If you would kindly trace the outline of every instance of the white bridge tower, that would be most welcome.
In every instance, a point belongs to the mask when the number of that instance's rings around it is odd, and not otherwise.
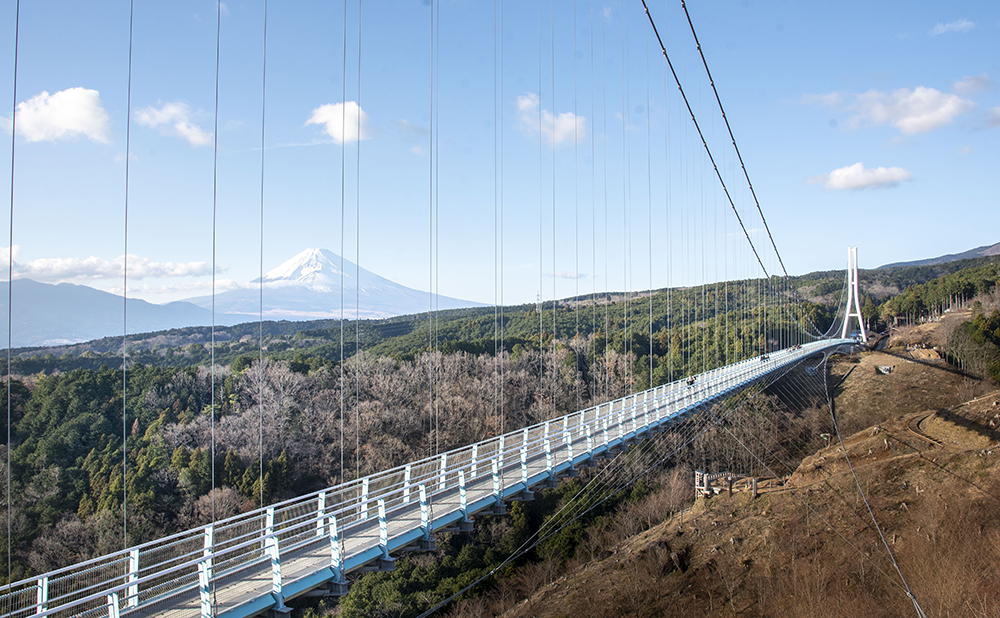
[[[860,302],[858,270],[857,255],[857,247],[848,247],[848,266],[847,270],[848,278],[847,285],[848,291],[847,306],[846,313],[842,331],[842,338],[848,337],[851,318],[856,316],[862,339],[867,339],[867,335],[863,318],[861,313]]]

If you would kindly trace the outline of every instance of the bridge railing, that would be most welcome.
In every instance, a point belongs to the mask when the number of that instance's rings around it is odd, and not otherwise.
[[[172,535],[11,584],[0,597],[0,618],[38,616],[110,616],[141,606],[156,605],[181,591],[203,590],[212,582],[273,561],[277,552],[344,535],[376,518],[413,506],[421,497],[432,504],[435,497],[455,490],[486,475],[504,477],[504,490],[527,490],[528,462],[545,455],[547,470],[553,470],[552,452],[561,451],[560,464],[619,442],[697,404],[745,384],[832,343],[827,340],[772,354],[768,359],[753,358],[697,375],[693,384],[680,380],[501,435],[266,507]],[[343,567],[345,557],[336,558]]]

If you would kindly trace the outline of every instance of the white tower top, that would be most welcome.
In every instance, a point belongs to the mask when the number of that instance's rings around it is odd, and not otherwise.
[[[859,284],[857,262],[857,247],[848,247],[848,279],[847,284],[848,288],[847,309],[842,331],[842,338],[847,338],[848,336],[851,318],[856,316],[858,323],[859,329],[862,339],[867,339],[867,335],[860,307],[860,301]]]

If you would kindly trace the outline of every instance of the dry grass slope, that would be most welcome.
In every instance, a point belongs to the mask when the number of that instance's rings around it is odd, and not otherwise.
[[[692,509],[621,543],[541,589],[505,614],[510,617],[653,616],[896,617],[916,614],[861,499],[839,443],[834,443],[803,461],[784,490],[763,494],[753,501],[747,492],[698,501]],[[940,362],[914,362],[893,350],[844,360],[831,368],[831,384],[843,378],[836,390],[836,405],[848,453],[901,570],[928,616],[1000,617],[1000,480],[1000,391],[960,404],[982,389]],[[876,366],[896,366],[890,375],[878,375]]]

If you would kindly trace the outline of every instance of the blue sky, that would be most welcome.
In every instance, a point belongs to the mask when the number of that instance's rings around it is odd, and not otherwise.
[[[501,64],[494,2],[442,0],[438,8],[436,83],[431,80],[431,6],[419,0],[367,2],[347,1],[346,56],[343,3],[271,3],[268,8],[266,114],[264,120],[263,263],[266,271],[307,247],[329,248],[394,281],[425,290],[431,285],[429,209],[437,205],[437,292],[490,304],[495,298],[495,210],[503,203],[503,301],[513,303],[604,290],[643,289],[759,274],[677,94],[638,2],[504,2]],[[959,251],[1000,241],[996,171],[1000,166],[1000,6],[991,2],[744,2],[690,2],[691,14],[770,228],[791,274],[844,267],[846,246],[858,245],[862,267]],[[214,142],[218,139],[217,290],[248,284],[260,269],[263,2],[227,1],[222,7],[218,129],[215,114],[216,4],[210,0],[135,1],[128,215],[129,296],[162,302],[211,292]],[[128,74],[128,2],[21,2],[17,76],[13,237],[16,276],[122,291]],[[771,272],[779,270],[741,173],[678,2],[654,2],[650,7],[735,203]],[[0,155],[0,169],[10,170],[15,3],[1,0],[2,129],[8,144]],[[9,196],[11,177],[4,172],[0,192]]]

